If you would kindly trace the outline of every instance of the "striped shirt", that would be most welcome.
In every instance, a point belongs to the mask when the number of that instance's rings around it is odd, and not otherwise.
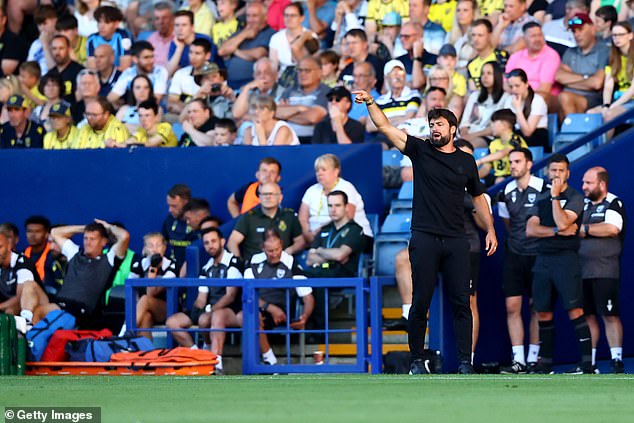
[[[386,116],[389,119],[404,116],[410,112],[417,112],[418,109],[421,103],[421,95],[417,90],[413,90],[406,86],[403,90],[400,96],[396,98],[392,97],[392,93],[390,91],[376,99],[376,103]]]

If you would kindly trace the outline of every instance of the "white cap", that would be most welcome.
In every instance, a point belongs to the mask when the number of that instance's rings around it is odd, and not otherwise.
[[[384,67],[384,75],[388,75],[395,67],[399,67],[405,70],[405,65],[399,60],[394,59],[387,62]]]

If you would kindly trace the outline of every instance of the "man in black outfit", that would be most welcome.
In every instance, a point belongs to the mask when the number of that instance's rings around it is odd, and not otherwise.
[[[482,217],[487,229],[485,245],[488,255],[492,255],[498,246],[489,206],[483,194],[485,189],[479,180],[474,158],[454,147],[453,140],[457,127],[457,117],[447,109],[434,109],[427,114],[432,138],[423,140],[410,136],[393,126],[368,93],[364,91],[355,91],[357,103],[365,102],[370,116],[379,131],[389,139],[395,146],[412,160],[414,177],[414,194],[409,252],[412,266],[413,298],[408,320],[409,344],[412,362],[410,374],[421,374],[428,373],[423,360],[424,340],[427,324],[427,316],[434,290],[438,271],[442,272],[446,292],[453,306],[454,328],[457,344],[457,354],[460,361],[458,372],[462,374],[474,374],[471,360],[472,332],[472,318],[469,301],[469,246],[465,233],[463,213],[465,188],[473,197],[474,210]]]
[[[591,334],[587,323],[584,317],[581,266],[578,253],[580,242],[578,234],[582,219],[584,204],[583,196],[567,184],[570,172],[567,156],[556,153],[550,157],[548,167],[548,176],[551,182],[550,192],[545,192],[539,197],[536,205],[531,209],[526,228],[526,236],[538,238],[537,255],[533,269],[533,306],[538,315],[541,360],[541,364],[530,373],[547,374],[552,373],[555,331],[553,313],[556,298],[560,296],[563,307],[567,311],[575,330],[582,362],[578,372],[593,373],[591,358],[592,353]]]
[[[328,115],[320,122],[316,125],[312,140],[312,144],[340,144],[363,143],[365,134],[365,128],[360,122],[348,116],[352,106],[351,93],[344,87],[338,86],[331,89],[327,94],[328,104]]]

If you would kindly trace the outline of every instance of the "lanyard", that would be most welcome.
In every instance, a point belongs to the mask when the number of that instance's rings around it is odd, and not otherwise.
[[[335,229],[334,224],[332,229],[330,230],[328,238],[326,242],[326,248],[333,248],[333,246],[334,244],[341,235],[343,231],[339,231],[333,239],[332,236],[333,232]]]

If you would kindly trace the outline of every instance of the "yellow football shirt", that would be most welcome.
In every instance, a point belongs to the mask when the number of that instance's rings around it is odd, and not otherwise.
[[[53,130],[47,133],[44,138],[44,149],[60,150],[63,149],[71,149],[76,144],[79,133],[78,127],[71,125],[70,129],[64,138],[58,138],[57,131]]]
[[[114,116],[110,116],[106,124],[102,130],[95,131],[87,124],[80,129],[76,144],[73,148],[84,149],[106,148],[105,141],[112,138],[117,144],[124,144],[129,137],[129,133],[125,125],[118,120]]]
[[[170,123],[164,122],[157,125],[156,135],[160,136],[162,139],[161,147],[173,147],[177,146],[178,141],[173,131]],[[148,139],[147,131],[144,128],[140,127],[133,136],[139,144],[146,144]]]

